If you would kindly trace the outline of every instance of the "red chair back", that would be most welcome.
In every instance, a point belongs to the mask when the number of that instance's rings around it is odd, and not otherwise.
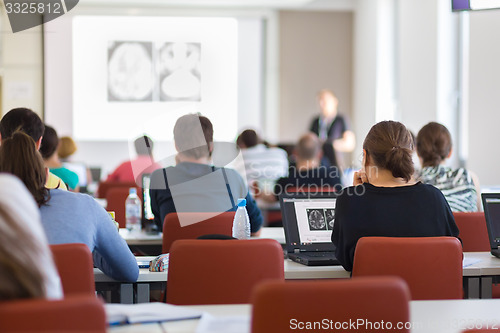
[[[0,332],[45,332],[49,333],[56,332],[82,332],[105,333],[107,327],[104,307],[101,301],[94,296],[90,296],[76,295],[60,300],[30,299],[0,302]]]
[[[409,286],[413,300],[448,299],[459,299],[463,297],[462,280],[462,260],[463,256],[461,243],[456,237],[363,237],[358,241],[355,252],[352,276],[357,277],[361,276],[394,275],[403,278]]]
[[[393,277],[361,277],[352,279],[321,281],[304,281],[282,282],[272,281],[261,283],[254,291],[253,296],[252,333],[258,333],[262,332],[287,333],[296,329],[300,331],[300,324],[316,322],[323,323],[326,317],[333,325],[324,331],[334,332],[377,332],[377,328],[366,326],[360,326],[356,329],[349,326],[334,326],[352,322],[359,324],[358,320],[362,320],[366,323],[379,323],[384,322],[392,325],[391,329],[380,329],[381,332],[409,332],[410,330],[404,327],[397,329],[397,323],[409,323],[409,305],[410,295],[407,285],[401,278]],[[314,331],[320,332],[320,328]]]
[[[115,212],[115,221],[118,222],[120,228],[126,228],[126,214],[125,201],[129,194],[129,187],[114,187],[108,189],[106,193],[106,199],[107,203],[106,210]],[[137,188],[137,194],[142,203],[142,193],[140,188]]]
[[[460,232],[459,237],[461,238],[464,252],[477,252],[490,251],[490,245],[484,212],[453,212],[456,224]]]
[[[91,252],[85,244],[77,243],[70,243],[68,244],[64,244],[50,245],[54,260],[60,276],[64,293],[64,295],[85,294],[95,296],[95,287],[93,265],[93,260]]]
[[[250,303],[252,290],[258,283],[269,279],[284,280],[284,259],[281,245],[277,241],[270,239],[253,239],[251,240],[177,240],[172,246],[169,259],[168,282],[166,294],[168,303],[183,305],[206,304],[221,304]]]
[[[138,187],[138,185],[134,182],[127,182],[107,181],[102,181],[104,182],[100,182],[97,191],[97,197],[100,198],[106,198],[107,192],[110,188],[123,187],[127,188],[127,189],[131,187]],[[138,193],[140,192],[139,190]]]
[[[232,226],[235,212],[224,212],[215,216],[211,213],[170,213],[165,216],[163,228],[163,238],[162,253],[168,253],[174,241],[181,239],[195,239],[202,235],[213,234],[219,234],[228,236],[232,236]],[[212,216],[208,218],[207,216]]]

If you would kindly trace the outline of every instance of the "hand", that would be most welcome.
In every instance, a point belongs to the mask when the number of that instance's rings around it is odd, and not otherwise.
[[[354,172],[353,181],[353,185],[355,186],[360,185],[364,183],[368,183],[368,179],[366,174],[365,171],[361,170]]]

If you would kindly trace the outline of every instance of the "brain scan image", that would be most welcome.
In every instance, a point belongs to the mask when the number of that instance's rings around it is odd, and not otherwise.
[[[307,209],[307,214],[309,225],[309,227],[311,231],[320,230],[326,230],[326,222],[324,214],[323,209]]]
[[[325,213],[327,226],[328,230],[333,230],[334,223],[335,217],[335,210],[333,209],[325,209]]]
[[[108,49],[108,101],[151,101],[154,84],[152,52],[152,42],[110,42]]]

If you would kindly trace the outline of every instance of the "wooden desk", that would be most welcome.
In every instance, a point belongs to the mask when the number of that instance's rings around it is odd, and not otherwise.
[[[500,307],[500,299],[493,300],[449,300],[415,301],[410,301],[410,323],[412,333],[460,333],[467,328],[480,327],[486,328],[486,326],[500,330],[500,317],[497,312]],[[169,322],[158,324],[141,325],[109,328],[107,332],[120,333],[162,332],[177,333],[195,332],[198,324],[200,320],[184,320],[186,321]],[[233,316],[244,316],[248,318],[251,316],[251,305],[245,304],[213,305],[189,306],[206,312],[216,317]],[[360,332],[366,330],[360,329]]]

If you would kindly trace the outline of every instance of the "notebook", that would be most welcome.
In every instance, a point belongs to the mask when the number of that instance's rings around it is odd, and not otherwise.
[[[500,193],[483,193],[481,195],[483,204],[488,233],[490,243],[491,253],[493,255],[500,258],[500,248],[499,250],[500,242]]]
[[[335,212],[336,194],[331,192],[303,193],[285,193],[280,194],[280,204],[282,215],[282,220],[285,234],[286,248],[288,254],[288,258],[296,262],[309,266],[340,265],[339,261],[335,257],[335,247],[331,241]]]

